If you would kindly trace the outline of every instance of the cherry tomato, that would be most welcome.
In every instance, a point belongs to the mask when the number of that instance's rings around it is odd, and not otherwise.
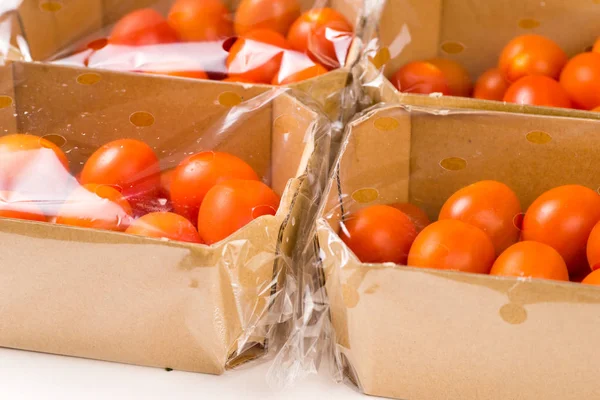
[[[477,227],[486,233],[490,238],[498,255],[519,240],[520,232],[514,221],[522,212],[519,200],[514,192],[505,184],[494,181],[481,181],[458,190],[447,200],[440,211],[439,220],[452,219],[461,221]]]
[[[7,218],[27,220],[43,222],[47,221],[46,217],[41,209],[37,206],[35,202],[23,200],[17,192],[4,191],[0,191],[0,217]]]
[[[390,206],[399,210],[409,217],[415,226],[417,234],[419,233],[427,226],[431,224],[431,222],[427,214],[419,207],[410,203],[398,203],[392,204]]]
[[[234,32],[229,10],[222,0],[177,0],[173,5],[169,13],[168,18],[169,23],[184,41],[216,41],[233,36]]]
[[[235,31],[237,35],[243,35],[251,31],[258,29],[270,29],[276,31],[282,35],[286,35],[291,25],[300,15],[301,10],[298,0],[242,0],[237,8],[235,19]]]
[[[213,244],[226,238],[252,221],[264,215],[276,215],[280,200],[270,187],[259,181],[253,180],[240,180],[234,179],[217,184],[208,191],[200,208],[198,216],[198,231],[206,244]]]
[[[167,198],[170,198],[171,185],[172,184],[173,176],[176,168],[172,168],[161,172],[160,177],[160,191],[159,195],[163,196]]]
[[[449,88],[450,95],[455,96],[470,97],[473,89],[473,84],[468,71],[459,63],[450,59],[436,58],[427,61],[440,69],[445,78]]]
[[[270,84],[279,70],[284,51],[290,47],[283,36],[274,31],[264,29],[252,31],[241,37],[234,43],[230,50],[226,63],[229,76],[235,76],[242,79],[258,83]]]
[[[284,73],[280,70],[278,74],[273,78],[272,83],[274,85],[286,85],[303,81],[322,75],[328,72],[328,70],[322,66],[318,64],[314,64],[313,66],[306,68],[296,72],[290,74]]]
[[[144,209],[144,203],[157,194],[160,186],[160,172],[159,161],[153,150],[146,144],[138,140],[132,139],[120,139],[106,144],[93,153],[86,162],[81,172],[80,181],[83,185],[88,184],[99,184],[119,187],[124,195],[135,209]]]
[[[401,92],[422,94],[441,93],[445,95],[450,95],[450,89],[446,78],[441,70],[436,66],[428,62],[411,62],[400,68],[392,78],[392,82],[397,89]]]
[[[581,283],[583,284],[600,286],[600,270],[595,270],[586,277]]]
[[[176,212],[192,221],[197,221],[199,208],[209,190],[217,184],[231,179],[254,180],[258,181],[259,177],[250,165],[239,158],[227,153],[208,151],[192,155],[179,164],[172,176],[171,187],[171,199]]]
[[[170,240],[194,243],[202,243],[199,233],[191,222],[180,215],[168,212],[154,212],[146,215],[134,221],[126,231],[126,233],[136,235],[145,236],[153,238],[165,238]]]
[[[487,71],[483,74],[480,77],[477,81],[474,88],[473,97],[478,99],[489,100],[503,101],[505,94],[509,87],[509,83],[505,78],[502,72],[498,68],[494,68]]]
[[[550,107],[571,108],[572,104],[568,94],[559,83],[551,78],[543,76],[525,76],[512,84],[508,89],[504,97],[504,101],[524,105],[546,106]]]
[[[290,28],[287,38],[292,48],[298,51],[307,53],[313,60],[329,68],[337,68],[345,61],[345,57],[349,47],[353,30],[352,26],[343,15],[331,8],[314,8],[302,14],[293,24]]]
[[[208,75],[203,71],[198,70],[196,71],[143,71],[146,73],[159,75],[163,75],[176,77],[180,77],[198,79],[208,79]]]
[[[565,67],[560,77],[560,83],[570,97],[576,107],[581,109],[590,110],[600,106],[600,53],[591,52],[589,53],[583,53],[576,56],[569,61]]]
[[[445,220],[435,222],[424,229],[416,238],[411,248],[408,259],[408,266],[422,268],[428,268],[487,274],[490,270],[495,258],[495,252],[493,244],[485,232],[476,227],[457,220]]]
[[[405,265],[410,248],[417,234],[415,226],[409,217],[398,209],[384,205],[377,205],[362,209],[351,215],[342,223],[339,234],[344,243],[354,252],[361,262],[368,263],[380,263],[391,262]]]
[[[523,222],[522,240],[535,241],[550,245],[561,254],[567,265],[571,276],[577,276],[584,272],[589,272],[589,267],[586,257],[586,245],[593,228],[600,220],[600,197],[594,190],[578,185],[566,185],[549,190],[536,199],[526,212]]]
[[[147,8],[134,11],[124,16],[114,27],[109,38],[110,44],[135,46],[152,45],[169,43],[173,43],[178,41],[177,33],[171,28],[166,20],[156,11],[152,9]]]
[[[125,231],[131,222],[132,210],[130,204],[120,192],[115,188],[107,185],[93,184],[86,184],[76,189],[71,196],[66,199],[55,221],[57,224],[89,228],[104,230],[121,231]]]
[[[600,269],[600,221],[594,227],[589,236],[587,243],[587,257],[588,263],[592,270]]]
[[[513,245],[504,251],[495,262],[490,273],[492,275],[498,276],[519,277],[535,278],[562,281],[569,281],[569,273],[566,265],[562,257],[554,248],[542,243],[530,241],[524,241]]]
[[[503,50],[500,57],[499,66],[505,77],[510,82],[514,82],[525,76],[537,75],[546,76],[554,79],[558,79],[562,69],[568,61],[567,55],[560,47],[560,46],[550,39],[540,35],[531,34],[516,37],[507,44]]]

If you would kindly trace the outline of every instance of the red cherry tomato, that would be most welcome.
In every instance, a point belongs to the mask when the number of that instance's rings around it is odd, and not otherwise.
[[[531,34],[519,36],[510,41],[503,50],[500,57],[499,66],[505,77],[510,82],[514,82],[525,76],[538,75],[558,79],[562,69],[568,61],[567,55],[560,47],[560,46],[550,39],[540,35]]]
[[[586,250],[588,263],[592,270],[600,269],[600,222],[595,225],[588,238]]]
[[[121,231],[125,231],[131,222],[132,210],[130,204],[120,192],[115,188],[107,185],[91,184],[86,184],[76,189],[71,196],[66,199],[56,219],[57,224],[89,228],[104,230]]]
[[[600,270],[595,270],[586,277],[581,283],[583,284],[600,286]]]
[[[560,82],[566,92],[570,97],[576,107],[581,109],[590,110],[600,106],[600,53],[592,52],[588,53],[583,53],[576,56],[569,61],[565,67],[560,77]]]
[[[199,209],[208,191],[217,184],[231,179],[254,180],[258,181],[259,177],[250,165],[239,158],[227,153],[208,151],[195,154],[186,159],[176,168],[171,181],[171,199],[176,212],[192,221],[196,221]]]
[[[444,220],[433,223],[424,229],[416,238],[411,248],[408,259],[408,266],[422,268],[428,268],[487,274],[490,270],[495,258],[494,246],[489,238],[481,229],[457,220]]]
[[[329,68],[338,68],[345,60],[346,56],[351,40],[353,30],[352,26],[343,15],[331,8],[314,8],[302,14],[293,24],[290,28],[287,38],[292,48],[298,51],[307,53],[313,60]]]
[[[586,257],[586,245],[593,228],[600,220],[600,196],[594,191],[586,187],[575,185],[566,185],[549,190],[536,199],[526,212],[523,222],[522,240],[535,241],[547,244],[559,252],[567,264],[571,276],[577,276],[584,272],[590,272]]]
[[[492,275],[498,276],[519,277],[535,278],[562,281],[569,281],[569,273],[566,265],[560,254],[554,249],[546,244],[530,241],[524,241],[513,245],[504,251],[495,262],[490,273]]]
[[[230,17],[230,12],[222,0],[176,0],[169,13],[168,18],[169,23],[184,41],[190,42],[195,41],[217,41],[234,35],[233,24]]]
[[[259,181],[253,180],[229,180],[218,184],[208,191],[200,208],[198,216],[198,230],[202,239],[209,245],[221,241],[259,217],[265,215],[276,215],[280,200],[270,187]]]
[[[481,181],[458,190],[447,200],[440,211],[439,220],[452,219],[461,221],[477,227],[484,231],[490,238],[498,255],[519,240],[520,234],[519,228],[515,224],[515,220],[522,212],[519,200],[516,195],[509,187],[502,183],[494,181]]]
[[[156,195],[160,187],[160,172],[159,161],[153,150],[146,144],[140,141],[132,139],[120,139],[106,144],[93,153],[86,162],[81,173],[80,180],[81,184],[100,184],[118,187],[134,208],[139,210],[144,209],[144,204]]]
[[[283,72],[281,68],[279,72],[273,79],[272,82],[273,85],[286,85],[290,84],[304,81],[327,73],[329,70],[318,64],[314,65],[296,72],[290,74]]]
[[[169,43],[173,43],[178,41],[177,33],[171,28],[166,20],[156,11],[152,9],[146,8],[133,11],[125,16],[117,22],[112,31],[109,40],[110,44],[134,46],[152,45]]]
[[[172,168],[161,172],[160,177],[160,195],[166,197],[166,198],[170,198],[171,185],[173,178],[174,173],[176,168]]]
[[[450,95],[450,89],[446,78],[441,70],[436,66],[428,62],[411,62],[400,68],[392,78],[392,82],[397,89],[401,92],[422,94],[441,93],[445,95]]]
[[[251,31],[258,29],[270,29],[276,31],[282,35],[286,35],[291,25],[300,15],[300,5],[297,0],[242,0],[237,8],[235,19],[235,31],[237,35],[243,35]]]
[[[419,207],[410,203],[398,203],[392,204],[390,206],[399,210],[409,217],[415,226],[417,233],[419,233],[427,226],[431,224],[431,222],[427,214]]]
[[[19,219],[43,222],[47,221],[46,217],[43,212],[35,203],[26,199],[22,199],[18,192],[0,191],[0,218],[6,218]]]
[[[452,60],[441,58],[437,58],[426,61],[439,68],[445,78],[449,88],[450,95],[455,96],[470,97],[473,89],[473,84],[468,71],[459,63]]]
[[[145,236],[153,238],[165,238],[170,240],[194,243],[202,243],[199,233],[191,222],[180,215],[168,212],[154,212],[146,215],[134,221],[126,231],[126,233],[136,235]]]
[[[416,228],[408,216],[396,208],[384,205],[377,205],[362,209],[351,215],[342,223],[339,234],[341,238],[363,263],[380,263],[391,262],[405,265],[407,260],[409,250],[417,234]]]
[[[234,43],[229,52],[226,63],[229,76],[234,76],[243,80],[259,83],[270,84],[279,70],[284,51],[290,47],[283,36],[274,31],[264,29],[252,31],[241,37]]]
[[[572,104],[568,94],[558,82],[550,78],[543,76],[525,76],[512,84],[508,89],[504,97],[504,101],[524,105],[546,106],[550,107],[571,108]]]
[[[505,78],[502,72],[498,68],[494,68],[487,71],[483,74],[480,77],[477,81],[474,88],[473,97],[478,99],[489,100],[503,101],[505,94],[509,87],[509,83]]]

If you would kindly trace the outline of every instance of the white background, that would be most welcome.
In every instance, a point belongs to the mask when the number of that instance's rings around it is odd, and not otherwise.
[[[315,375],[301,382],[285,392],[275,392],[268,387],[265,378],[269,365],[261,364],[239,370],[230,371],[221,377],[172,371],[168,372],[163,369],[148,368],[6,349],[0,349],[0,399],[71,400],[90,400],[103,399],[118,400],[133,399],[154,400],[255,399],[268,400],[272,399],[307,400],[323,399],[332,400],[360,399],[367,400],[371,398],[358,393],[343,384],[336,384],[324,372],[319,376]]]

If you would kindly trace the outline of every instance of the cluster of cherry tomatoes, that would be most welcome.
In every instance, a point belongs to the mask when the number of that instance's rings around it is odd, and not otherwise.
[[[353,36],[353,28],[343,15],[330,8],[315,8],[302,13],[298,0],[242,0],[233,16],[223,0],[175,0],[166,18],[154,9],[146,8],[133,11],[118,21],[107,39],[98,39],[87,44],[75,57],[79,57],[84,64],[91,67],[126,69],[133,71],[203,79],[209,78],[230,81],[282,85],[304,80],[324,74],[329,70],[337,68],[344,62]]]
[[[424,94],[439,93],[456,96],[471,97],[479,99],[503,101],[525,105],[545,106],[600,111],[600,38],[590,51],[579,54],[569,60],[566,54],[557,43],[546,37],[532,34],[519,36],[510,41],[502,51],[497,67],[491,69],[482,74],[474,85],[466,69],[457,62],[445,59],[412,62],[401,67],[393,77],[392,82],[399,91]]]
[[[196,243],[212,244],[221,241],[253,220],[263,215],[274,215],[278,209],[280,200],[277,194],[261,181],[252,167],[238,157],[222,152],[208,151],[192,154],[171,170],[161,171],[158,157],[147,143],[133,139],[120,139],[103,145],[88,158],[77,178],[71,174],[68,157],[58,146],[44,138],[27,134],[13,134],[0,137],[0,217],[21,219],[81,227],[124,232],[144,236]]]
[[[545,192],[535,200],[523,215],[518,196],[506,185],[496,181],[481,181],[461,189],[451,196],[442,207],[437,222],[431,223],[426,213],[418,207],[409,203],[370,206],[348,216],[341,225],[340,237],[362,262],[373,263],[391,262],[412,267],[429,268],[515,277],[524,277],[564,281],[581,281],[600,285],[600,195],[589,188],[577,185],[560,186]]]

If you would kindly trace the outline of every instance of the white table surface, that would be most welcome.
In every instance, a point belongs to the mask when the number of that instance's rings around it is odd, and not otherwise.
[[[371,399],[342,384],[336,384],[324,373],[319,376],[314,375],[299,383],[284,393],[271,390],[267,384],[265,378],[269,365],[262,364],[236,371],[231,371],[222,376],[214,376],[173,371],[168,372],[163,369],[147,368],[14,350],[0,349],[0,399],[68,400],[72,399],[83,400],[109,399],[114,400],[128,399],[153,400],[257,399],[266,400],[272,399],[301,400],[325,399],[330,400],[362,399],[366,400]]]

